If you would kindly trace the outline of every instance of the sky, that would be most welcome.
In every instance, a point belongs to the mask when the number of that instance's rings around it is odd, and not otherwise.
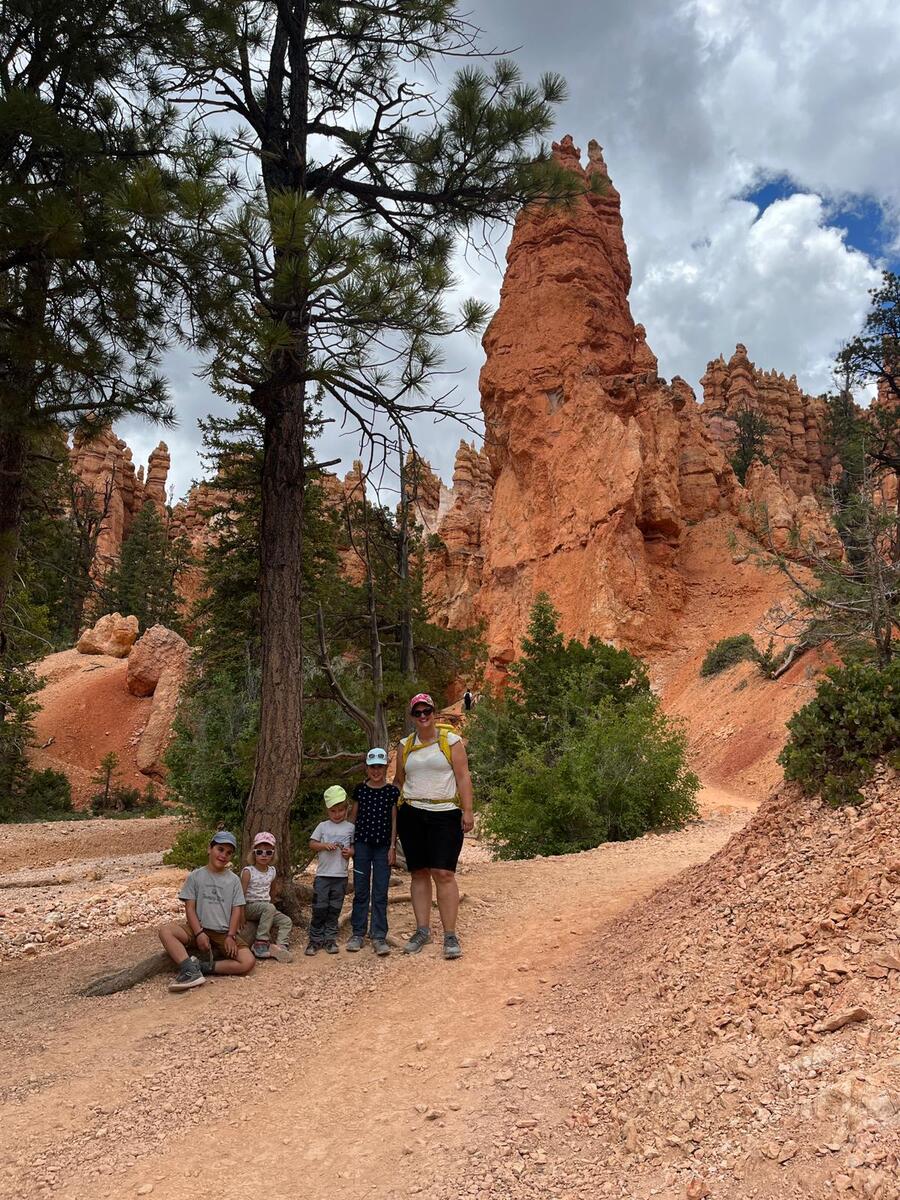
[[[900,5],[884,0],[640,0],[470,0],[471,19],[484,30],[483,45],[513,53],[528,80],[556,70],[568,81],[568,100],[559,108],[554,140],[569,132],[584,152],[592,136],[601,143],[613,182],[621,194],[624,229],[633,271],[632,313],[644,325],[663,377],[682,376],[697,390],[708,361],[744,342],[757,367],[796,374],[801,387],[815,394],[830,389],[834,354],[860,327],[882,269],[900,269]],[[200,364],[183,350],[165,360],[180,425],[163,433],[135,419],[116,426],[141,463],[162,436],[173,454],[170,484],[177,500],[202,473],[197,417],[227,408],[195,374]],[[478,374],[484,357],[478,340],[460,334],[446,349],[446,385],[454,386],[464,408],[478,409]],[[472,435],[448,422],[421,421],[415,431],[421,452],[449,483],[459,437]],[[483,261],[458,260],[458,296],[476,296],[496,307],[502,275]],[[348,469],[359,448],[352,436],[331,425],[324,435],[320,458],[341,457]],[[499,229],[495,249],[501,265],[509,234]]]

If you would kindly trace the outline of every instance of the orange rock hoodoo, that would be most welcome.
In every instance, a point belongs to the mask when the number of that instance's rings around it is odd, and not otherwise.
[[[167,476],[170,464],[170,456],[166,444],[161,442],[149,456],[146,483],[142,468],[135,470],[131,449],[107,427],[91,438],[75,435],[70,455],[72,471],[81,483],[93,492],[98,506],[106,505],[106,516],[101,528],[97,545],[97,567],[102,572],[117,558],[135,517],[146,502],[154,503],[161,515],[165,514]]]
[[[789,379],[777,372],[759,370],[749,359],[745,345],[738,344],[728,364],[722,356],[709,363],[701,384],[704,393],[703,416],[710,436],[723,448],[732,442],[736,430],[735,415],[743,409],[759,412],[772,430],[766,439],[766,450],[782,483],[789,485],[798,496],[810,495],[822,488],[831,477],[833,465],[826,432],[826,406],[823,397],[813,397],[799,390],[795,375]]]
[[[758,533],[762,516],[782,548],[809,540],[830,549],[833,533],[812,494],[829,476],[831,464],[823,448],[824,405],[800,392],[794,380],[755,370],[742,346],[729,363],[712,362],[704,380],[706,403],[700,407],[684,379],[662,380],[642,325],[635,324],[628,303],[631,275],[617,194],[596,141],[589,144],[587,166],[568,135],[552,148],[558,160],[585,181],[585,194],[570,207],[533,207],[520,214],[510,245],[500,305],[484,337],[486,360],[480,379],[485,425],[485,451],[462,446],[456,462],[452,505],[437,525],[438,544],[430,554],[426,583],[439,621],[460,628],[482,617],[495,672],[514,658],[535,593],[545,589],[560,612],[565,634],[582,638],[595,634],[642,652],[672,645],[685,596],[678,554],[688,526],[725,514],[730,524]],[[761,409],[772,428],[772,450],[784,452],[780,478],[769,468],[753,473],[748,491],[739,485],[725,457],[735,428],[731,414],[741,403]]]

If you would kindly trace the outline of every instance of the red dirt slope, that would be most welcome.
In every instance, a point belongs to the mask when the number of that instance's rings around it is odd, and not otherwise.
[[[36,746],[31,755],[32,766],[41,769],[48,767],[62,771],[69,777],[77,807],[86,804],[91,793],[91,777],[95,774],[104,755],[113,751],[120,759],[116,777],[121,783],[144,790],[149,780],[137,770],[135,756],[136,746],[147,719],[152,700],[131,695],[126,687],[127,660],[98,655],[82,655],[73,649],[48,656],[37,665],[37,672],[47,682],[36,698],[42,706],[34,721]]]

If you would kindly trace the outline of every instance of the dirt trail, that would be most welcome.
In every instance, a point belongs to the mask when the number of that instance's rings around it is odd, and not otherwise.
[[[680,832],[556,859],[469,865],[460,880],[467,897],[460,922],[466,956],[458,963],[444,963],[435,944],[415,959],[377,960],[370,952],[262,965],[246,980],[218,981],[176,997],[157,979],[120,996],[88,1001],[72,995],[79,982],[150,950],[153,936],[146,931],[70,954],[18,965],[0,975],[0,1164],[0,1194],[26,1198],[45,1194],[72,1200],[151,1194],[161,1198],[216,1197],[249,1193],[262,1184],[272,1199],[394,1197],[417,1194],[438,1159],[456,1167],[477,1142],[479,1117],[502,1106],[512,1120],[558,1120],[550,1094],[529,1094],[504,1065],[511,1040],[529,1034],[531,1001],[550,997],[576,964],[602,947],[603,923],[689,865],[708,859],[750,816],[741,798],[711,789],[704,798],[705,819]],[[546,1053],[553,1031],[533,1030],[535,1054]],[[393,930],[401,934],[412,922],[393,909]]]

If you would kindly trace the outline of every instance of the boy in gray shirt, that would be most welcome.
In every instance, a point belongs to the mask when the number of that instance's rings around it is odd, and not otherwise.
[[[236,933],[244,921],[245,898],[239,877],[228,868],[237,847],[236,839],[230,832],[222,830],[213,835],[208,846],[208,864],[189,873],[178,896],[185,904],[185,921],[167,923],[157,931],[164,948],[179,970],[169,990],[180,991],[204,984],[206,975],[244,975],[253,969],[256,961],[247,943]],[[195,948],[203,959],[190,953]]]
[[[323,946],[329,954],[338,954],[337,938],[339,918],[347,888],[349,860],[353,855],[354,825],[346,820],[349,805],[346,791],[337,784],[325,790],[324,797],[328,818],[317,825],[310,840],[310,848],[319,855],[314,885],[314,899],[306,955],[313,955]]]

